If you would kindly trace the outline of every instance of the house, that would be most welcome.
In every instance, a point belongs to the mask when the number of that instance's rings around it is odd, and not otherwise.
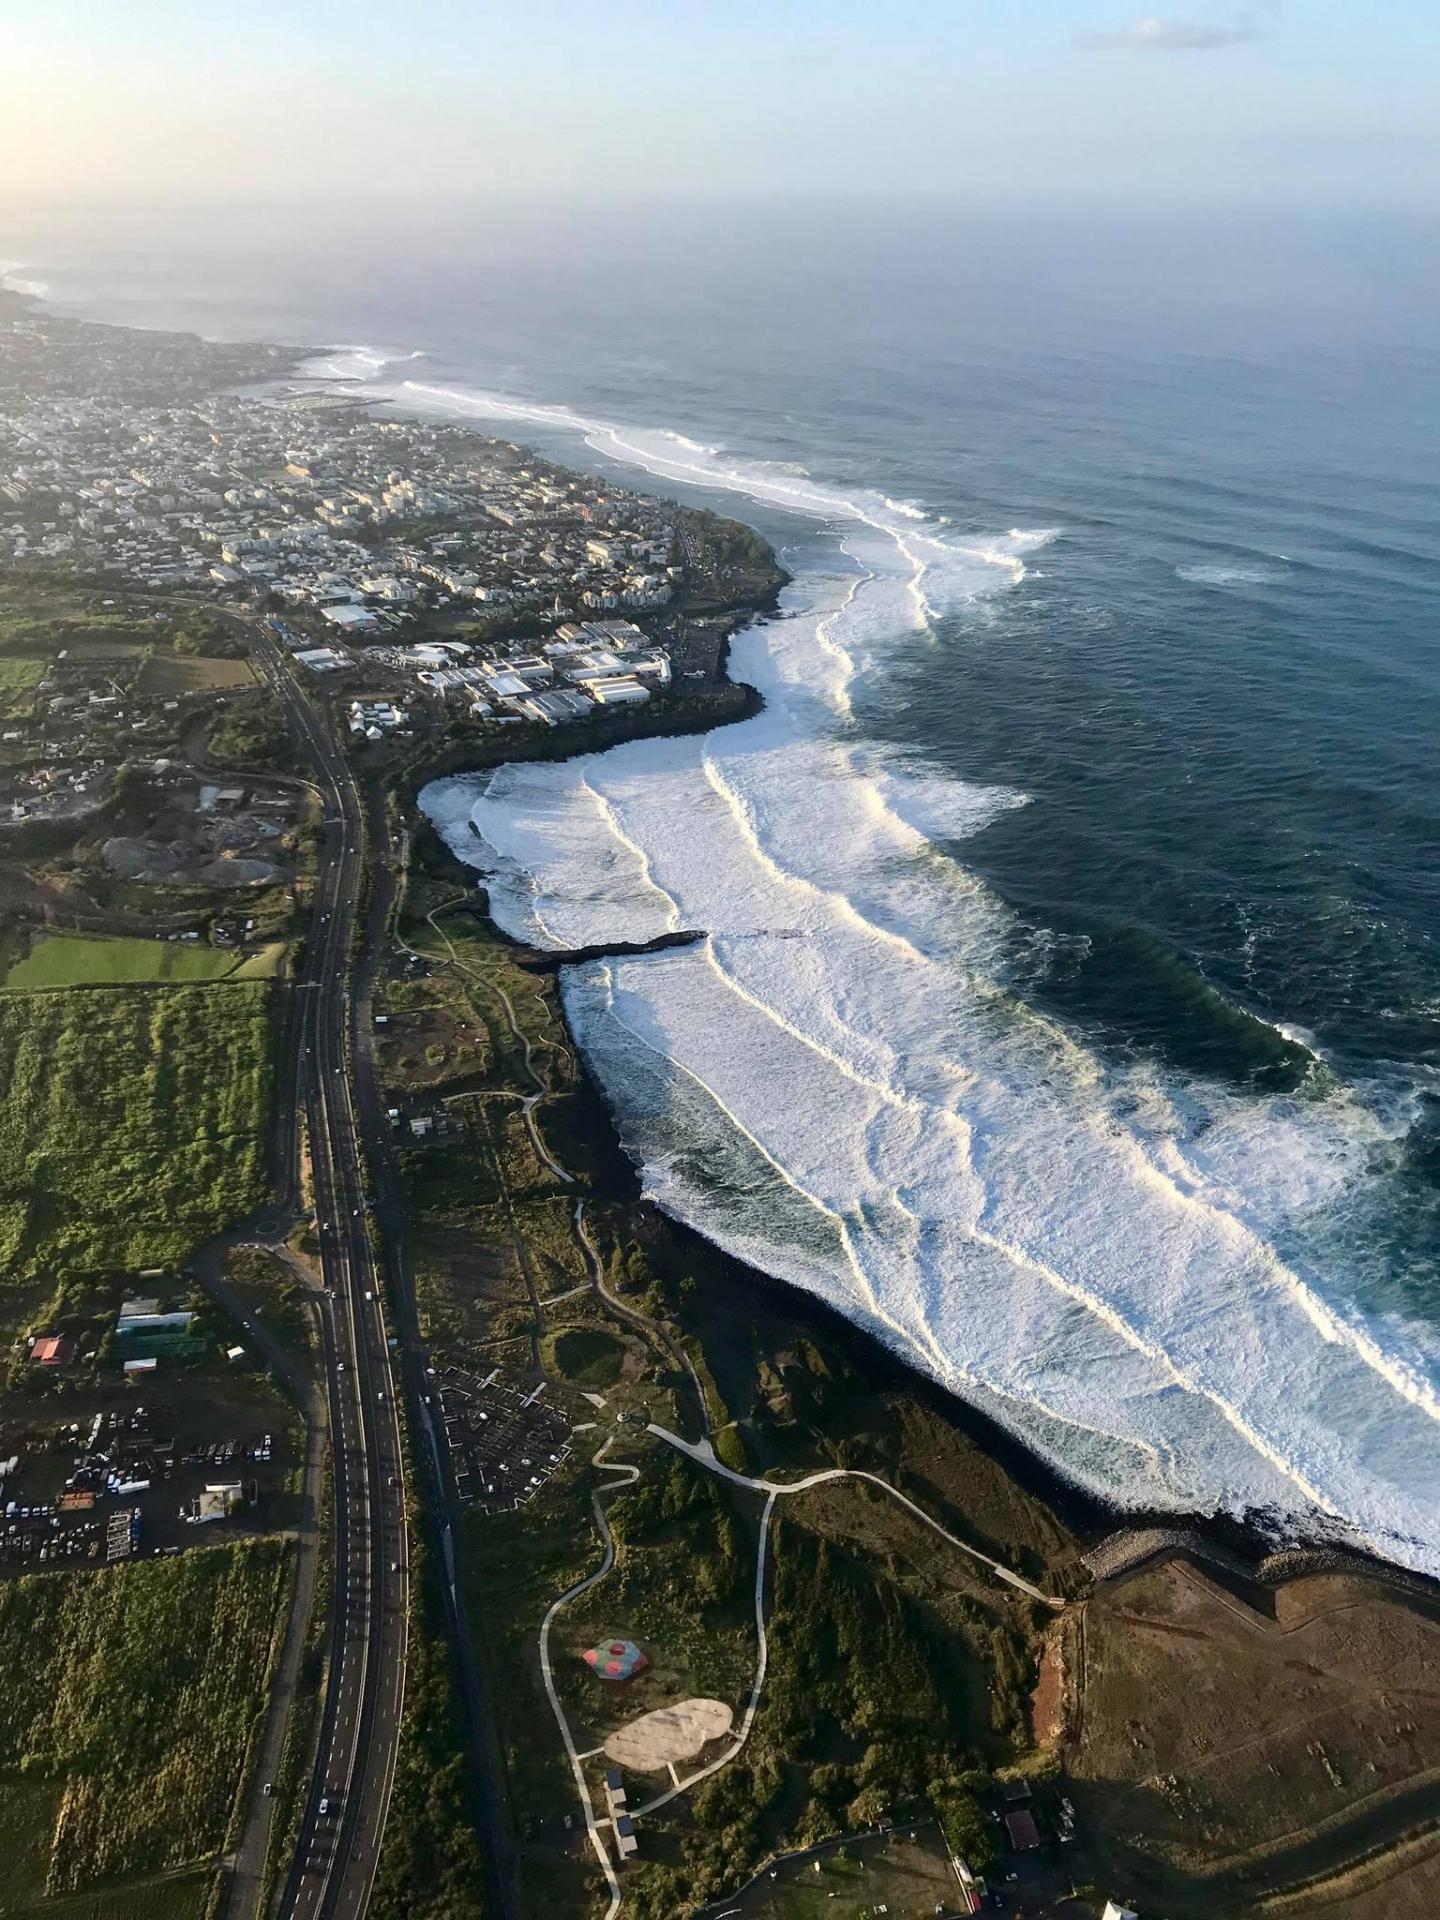
[[[183,1516],[189,1524],[206,1524],[225,1519],[243,1504],[243,1491],[240,1482],[208,1483],[188,1509],[182,1508]]]
[[[1108,1899],[1101,1920],[1139,1920],[1138,1914],[1133,1910]]]
[[[1017,1851],[1027,1851],[1039,1847],[1040,1835],[1033,1816],[1027,1808],[1022,1807],[1006,1813],[1004,1818],[1011,1845]]]
[[[76,1357],[76,1346],[74,1341],[66,1336],[50,1335],[37,1338],[32,1347],[30,1357],[33,1364],[54,1368],[62,1368],[71,1364]]]
[[[123,1361],[122,1372],[127,1376],[154,1372],[157,1368],[157,1361],[154,1356]]]

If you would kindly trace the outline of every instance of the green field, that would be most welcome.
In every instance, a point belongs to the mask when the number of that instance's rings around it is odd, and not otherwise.
[[[11,964],[0,983],[9,990],[81,986],[271,978],[278,972],[285,949],[276,943],[247,956],[201,944],[123,936],[95,936],[79,934],[44,934],[33,939],[28,954]]]
[[[625,1347],[621,1340],[600,1328],[572,1325],[547,1336],[541,1352],[550,1370],[557,1375],[586,1389],[597,1390],[611,1387],[620,1379],[625,1356]]]
[[[270,989],[260,981],[211,986],[73,988],[66,992],[25,991],[6,994],[0,1026],[0,1081],[9,1095],[0,1111],[0,1257],[8,1280],[24,1280],[58,1270],[130,1269],[178,1264],[194,1245],[260,1205],[266,1192],[265,1133],[272,1079]]]
[[[13,714],[29,707],[31,694],[46,673],[49,663],[46,658],[0,655],[0,714]]]
[[[160,1874],[213,1858],[223,1846],[256,1714],[263,1702],[280,1605],[287,1585],[290,1544],[273,1538],[81,1574],[32,1576],[0,1584],[0,1642],[13,1650],[0,1700],[0,1803],[5,1811],[7,1867],[0,1885],[0,1912],[28,1911],[44,1896],[83,1894],[99,1884]],[[96,1913],[139,1912],[120,1891],[96,1896]],[[146,1913],[199,1911],[199,1902],[173,1907],[157,1888]]]

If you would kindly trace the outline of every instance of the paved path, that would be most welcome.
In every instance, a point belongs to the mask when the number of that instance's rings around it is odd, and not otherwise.
[[[830,1481],[849,1478],[866,1481],[900,1503],[954,1548],[987,1567],[995,1577],[1047,1606],[1058,1609],[1064,1607],[1064,1600],[1048,1595],[1021,1576],[949,1532],[914,1501],[879,1476],[860,1470],[835,1468],[817,1471],[795,1482],[779,1483],[742,1474],[724,1465],[716,1456],[710,1440],[691,1442],[652,1422],[646,1430],[732,1484],[769,1495],[789,1496]]]
[[[599,1496],[638,1481],[640,1471],[632,1465],[616,1465],[607,1470],[620,1476],[591,1493],[592,1509],[604,1548],[601,1564],[557,1597],[546,1612],[540,1631],[539,1650],[543,1683],[574,1777],[590,1842],[606,1879],[610,1897],[605,1920],[612,1920],[620,1908],[622,1897],[620,1884],[608,1850],[598,1828],[581,1761],[555,1684],[549,1646],[552,1623],[567,1605],[606,1576],[614,1565],[615,1551],[613,1538]],[[614,1436],[610,1436],[593,1457],[592,1465],[600,1468]]]

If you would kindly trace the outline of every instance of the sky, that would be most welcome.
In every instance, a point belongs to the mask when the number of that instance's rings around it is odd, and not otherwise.
[[[1293,202],[1307,206],[1434,206],[1440,186],[1440,6],[1426,0],[1044,0],[430,0],[8,0],[0,9],[0,207],[170,203],[351,209],[369,204],[565,198],[577,203],[752,196],[780,199],[935,196],[965,201]]]

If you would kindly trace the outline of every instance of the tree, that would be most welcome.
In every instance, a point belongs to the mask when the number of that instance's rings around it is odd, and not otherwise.
[[[950,1851],[961,1859],[975,1872],[983,1872],[995,1857],[997,1850],[993,1825],[986,1817],[972,1793],[952,1776],[930,1782],[929,1797]]]

